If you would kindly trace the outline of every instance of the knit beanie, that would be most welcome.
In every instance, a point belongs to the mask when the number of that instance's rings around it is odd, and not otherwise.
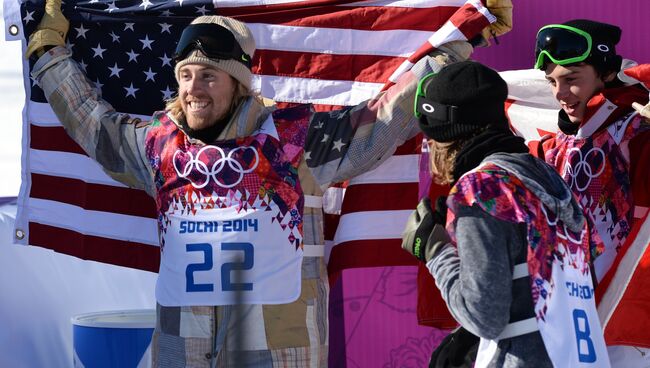
[[[563,25],[570,26],[581,30],[589,34],[592,39],[592,48],[591,55],[585,61],[586,63],[599,66],[606,70],[618,71],[621,65],[622,57],[616,54],[615,46],[620,41],[622,30],[617,26],[605,23],[583,19],[575,19],[563,23]]]
[[[189,64],[203,64],[217,68],[229,74],[245,86],[249,91],[251,87],[252,71],[240,62],[232,59],[226,60],[206,57],[200,50],[193,50],[186,58],[178,62],[175,67],[175,75],[178,81],[180,67]],[[252,58],[256,48],[255,41],[249,28],[243,23],[237,20],[227,17],[214,15],[208,16],[200,16],[193,20],[190,24],[197,24],[210,23],[219,25],[226,28],[231,31],[243,51]]]
[[[438,73],[427,76],[421,82],[421,89],[424,96],[416,99],[416,111],[421,113],[419,124],[422,131],[430,138],[438,142],[449,142],[466,138],[473,135],[480,130],[489,126],[498,129],[508,129],[508,123],[505,113],[505,103],[508,93],[507,84],[497,72],[477,62],[469,60],[448,65]]]

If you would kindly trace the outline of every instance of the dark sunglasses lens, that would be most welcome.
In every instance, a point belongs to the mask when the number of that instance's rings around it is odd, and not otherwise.
[[[227,32],[219,35],[203,35],[197,38],[201,44],[202,50],[209,58],[237,58],[235,46],[235,40],[231,33]]]
[[[195,45],[196,33],[192,26],[187,26],[184,30],[177,44],[175,52],[173,57],[177,60],[185,58],[189,52]]]
[[[232,33],[223,27],[215,24],[195,24],[185,28],[177,45],[174,57],[177,61],[185,58],[193,49],[198,48],[208,57],[224,59],[231,58],[237,58],[236,51],[236,41]]]
[[[538,33],[536,45],[536,58],[543,51],[547,51],[552,57],[559,61],[566,60],[584,55],[588,51],[589,45],[587,39],[583,36],[567,29],[559,28],[547,28]]]

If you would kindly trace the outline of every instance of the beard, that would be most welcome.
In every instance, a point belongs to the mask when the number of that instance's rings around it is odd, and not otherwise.
[[[189,125],[185,118],[180,119],[181,128],[185,134],[194,139],[198,139],[205,143],[210,143],[217,139],[220,134],[225,128],[229,121],[229,117],[223,117],[222,119],[214,121],[210,124],[206,124],[206,126],[198,125],[202,128],[196,128],[196,125],[193,124],[194,128]]]

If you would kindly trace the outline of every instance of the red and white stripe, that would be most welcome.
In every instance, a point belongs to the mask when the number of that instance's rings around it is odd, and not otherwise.
[[[648,321],[647,305],[643,301],[650,300],[650,291],[647,287],[647,282],[650,278],[650,254],[648,250],[650,246],[650,212],[648,208],[636,206],[634,214],[635,223],[625,243],[619,252],[617,257],[598,287],[604,293],[598,294],[598,312],[605,334],[606,344],[611,345],[624,345],[641,346],[650,348],[650,337],[645,329]]]
[[[326,213],[335,214],[326,217],[325,236],[327,240],[326,253],[328,257],[328,270],[331,282],[335,280],[344,269],[350,268],[407,265],[415,264],[415,259],[400,248],[401,234],[408,217],[417,203],[418,198],[420,146],[421,139],[415,138],[401,146],[391,158],[374,170],[350,180],[346,188],[329,188],[324,198],[329,204],[325,208]],[[345,195],[340,202],[343,190]]]
[[[395,70],[389,78],[389,85],[395,83],[401,75],[412,68],[419,59],[435,50],[442,45],[452,41],[467,41],[474,37],[490,24],[497,20],[479,0],[469,0],[451,16],[439,30],[429,37],[425,43],[421,46],[406,60]]]

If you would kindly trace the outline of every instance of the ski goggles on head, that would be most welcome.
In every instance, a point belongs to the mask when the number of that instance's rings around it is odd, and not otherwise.
[[[186,58],[192,50],[200,50],[207,58],[226,60],[232,59],[240,62],[250,69],[251,67],[251,57],[244,52],[232,33],[225,27],[215,24],[191,24],[184,29],[173,56],[174,60],[178,62]]]
[[[542,27],[537,34],[535,52],[536,63],[535,64],[535,69],[541,69],[545,64],[544,58],[548,58],[552,63],[559,65],[565,65],[584,61],[590,56],[592,49],[592,39],[591,35],[579,29],[570,26],[553,24]]]
[[[418,83],[414,104],[414,116],[419,119],[424,115],[440,121],[447,121],[453,123],[457,121],[459,116],[458,107],[443,104],[427,99],[423,91],[424,85],[429,79],[436,75],[436,73],[430,73],[422,78]]]

